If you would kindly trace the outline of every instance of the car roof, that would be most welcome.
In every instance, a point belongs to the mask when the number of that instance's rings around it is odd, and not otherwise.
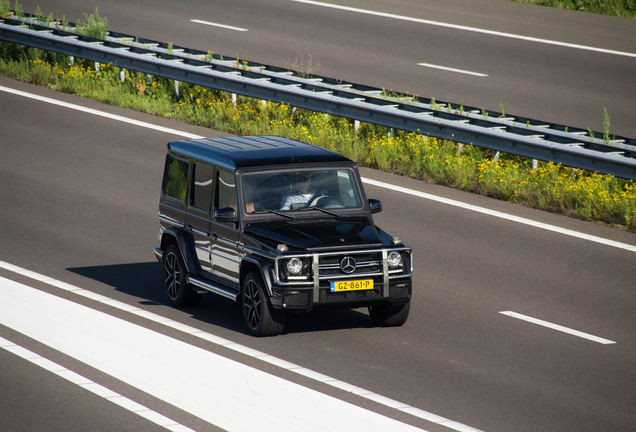
[[[245,168],[304,163],[351,162],[351,160],[335,152],[307,143],[278,136],[230,136],[232,137],[209,138],[174,141],[168,144],[168,148],[178,153],[233,170]]]

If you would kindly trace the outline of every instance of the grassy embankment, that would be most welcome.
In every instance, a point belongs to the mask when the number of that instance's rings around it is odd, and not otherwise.
[[[469,145],[460,146],[453,142],[397,131],[387,138],[387,128],[363,123],[356,133],[351,120],[304,110],[293,110],[288,106],[239,96],[235,106],[229,94],[183,83],[177,96],[173,81],[126,70],[123,83],[119,68],[109,65],[101,65],[100,72],[96,72],[93,63],[80,60],[71,65],[68,57],[1,41],[0,46],[0,74],[5,76],[106,103],[239,135],[273,134],[297,139],[334,150],[354,160],[359,164],[552,212],[613,225],[636,232],[636,182],[596,173],[570,169],[557,164],[540,162],[534,171],[530,159],[503,154],[497,159],[492,151]],[[83,32],[90,31],[86,25],[96,19],[87,15]]]
[[[636,18],[636,0],[508,0],[529,4],[553,7],[563,9],[573,10],[629,18]]]

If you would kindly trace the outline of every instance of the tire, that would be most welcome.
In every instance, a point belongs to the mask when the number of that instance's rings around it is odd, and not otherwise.
[[[201,295],[196,293],[186,281],[187,272],[180,252],[177,246],[173,244],[168,247],[163,256],[163,268],[165,288],[167,297],[172,306],[180,308],[181,307],[194,306],[201,300]]]
[[[410,300],[409,302],[401,305],[394,305],[392,306],[384,304],[369,306],[369,314],[373,323],[377,326],[384,327],[402,326],[408,319],[410,308]]]
[[[285,318],[285,312],[274,310],[268,299],[264,289],[264,284],[260,275],[256,272],[251,272],[244,278],[241,294],[241,303],[245,322],[251,334],[258,336],[271,336],[280,334],[283,331]]]

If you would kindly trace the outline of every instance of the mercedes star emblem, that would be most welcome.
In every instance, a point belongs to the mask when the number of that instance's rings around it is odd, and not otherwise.
[[[341,260],[340,265],[341,270],[345,273],[349,274],[354,272],[356,268],[357,263],[356,263],[355,259],[349,256],[346,256]]]

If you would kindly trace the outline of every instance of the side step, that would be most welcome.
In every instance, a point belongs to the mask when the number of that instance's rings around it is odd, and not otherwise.
[[[238,292],[230,288],[219,285],[214,284],[208,281],[204,281],[195,277],[188,275],[187,278],[187,282],[192,285],[204,291],[202,292],[198,290],[196,291],[201,294],[207,292],[211,292],[222,296],[230,299],[236,301],[239,294]]]

